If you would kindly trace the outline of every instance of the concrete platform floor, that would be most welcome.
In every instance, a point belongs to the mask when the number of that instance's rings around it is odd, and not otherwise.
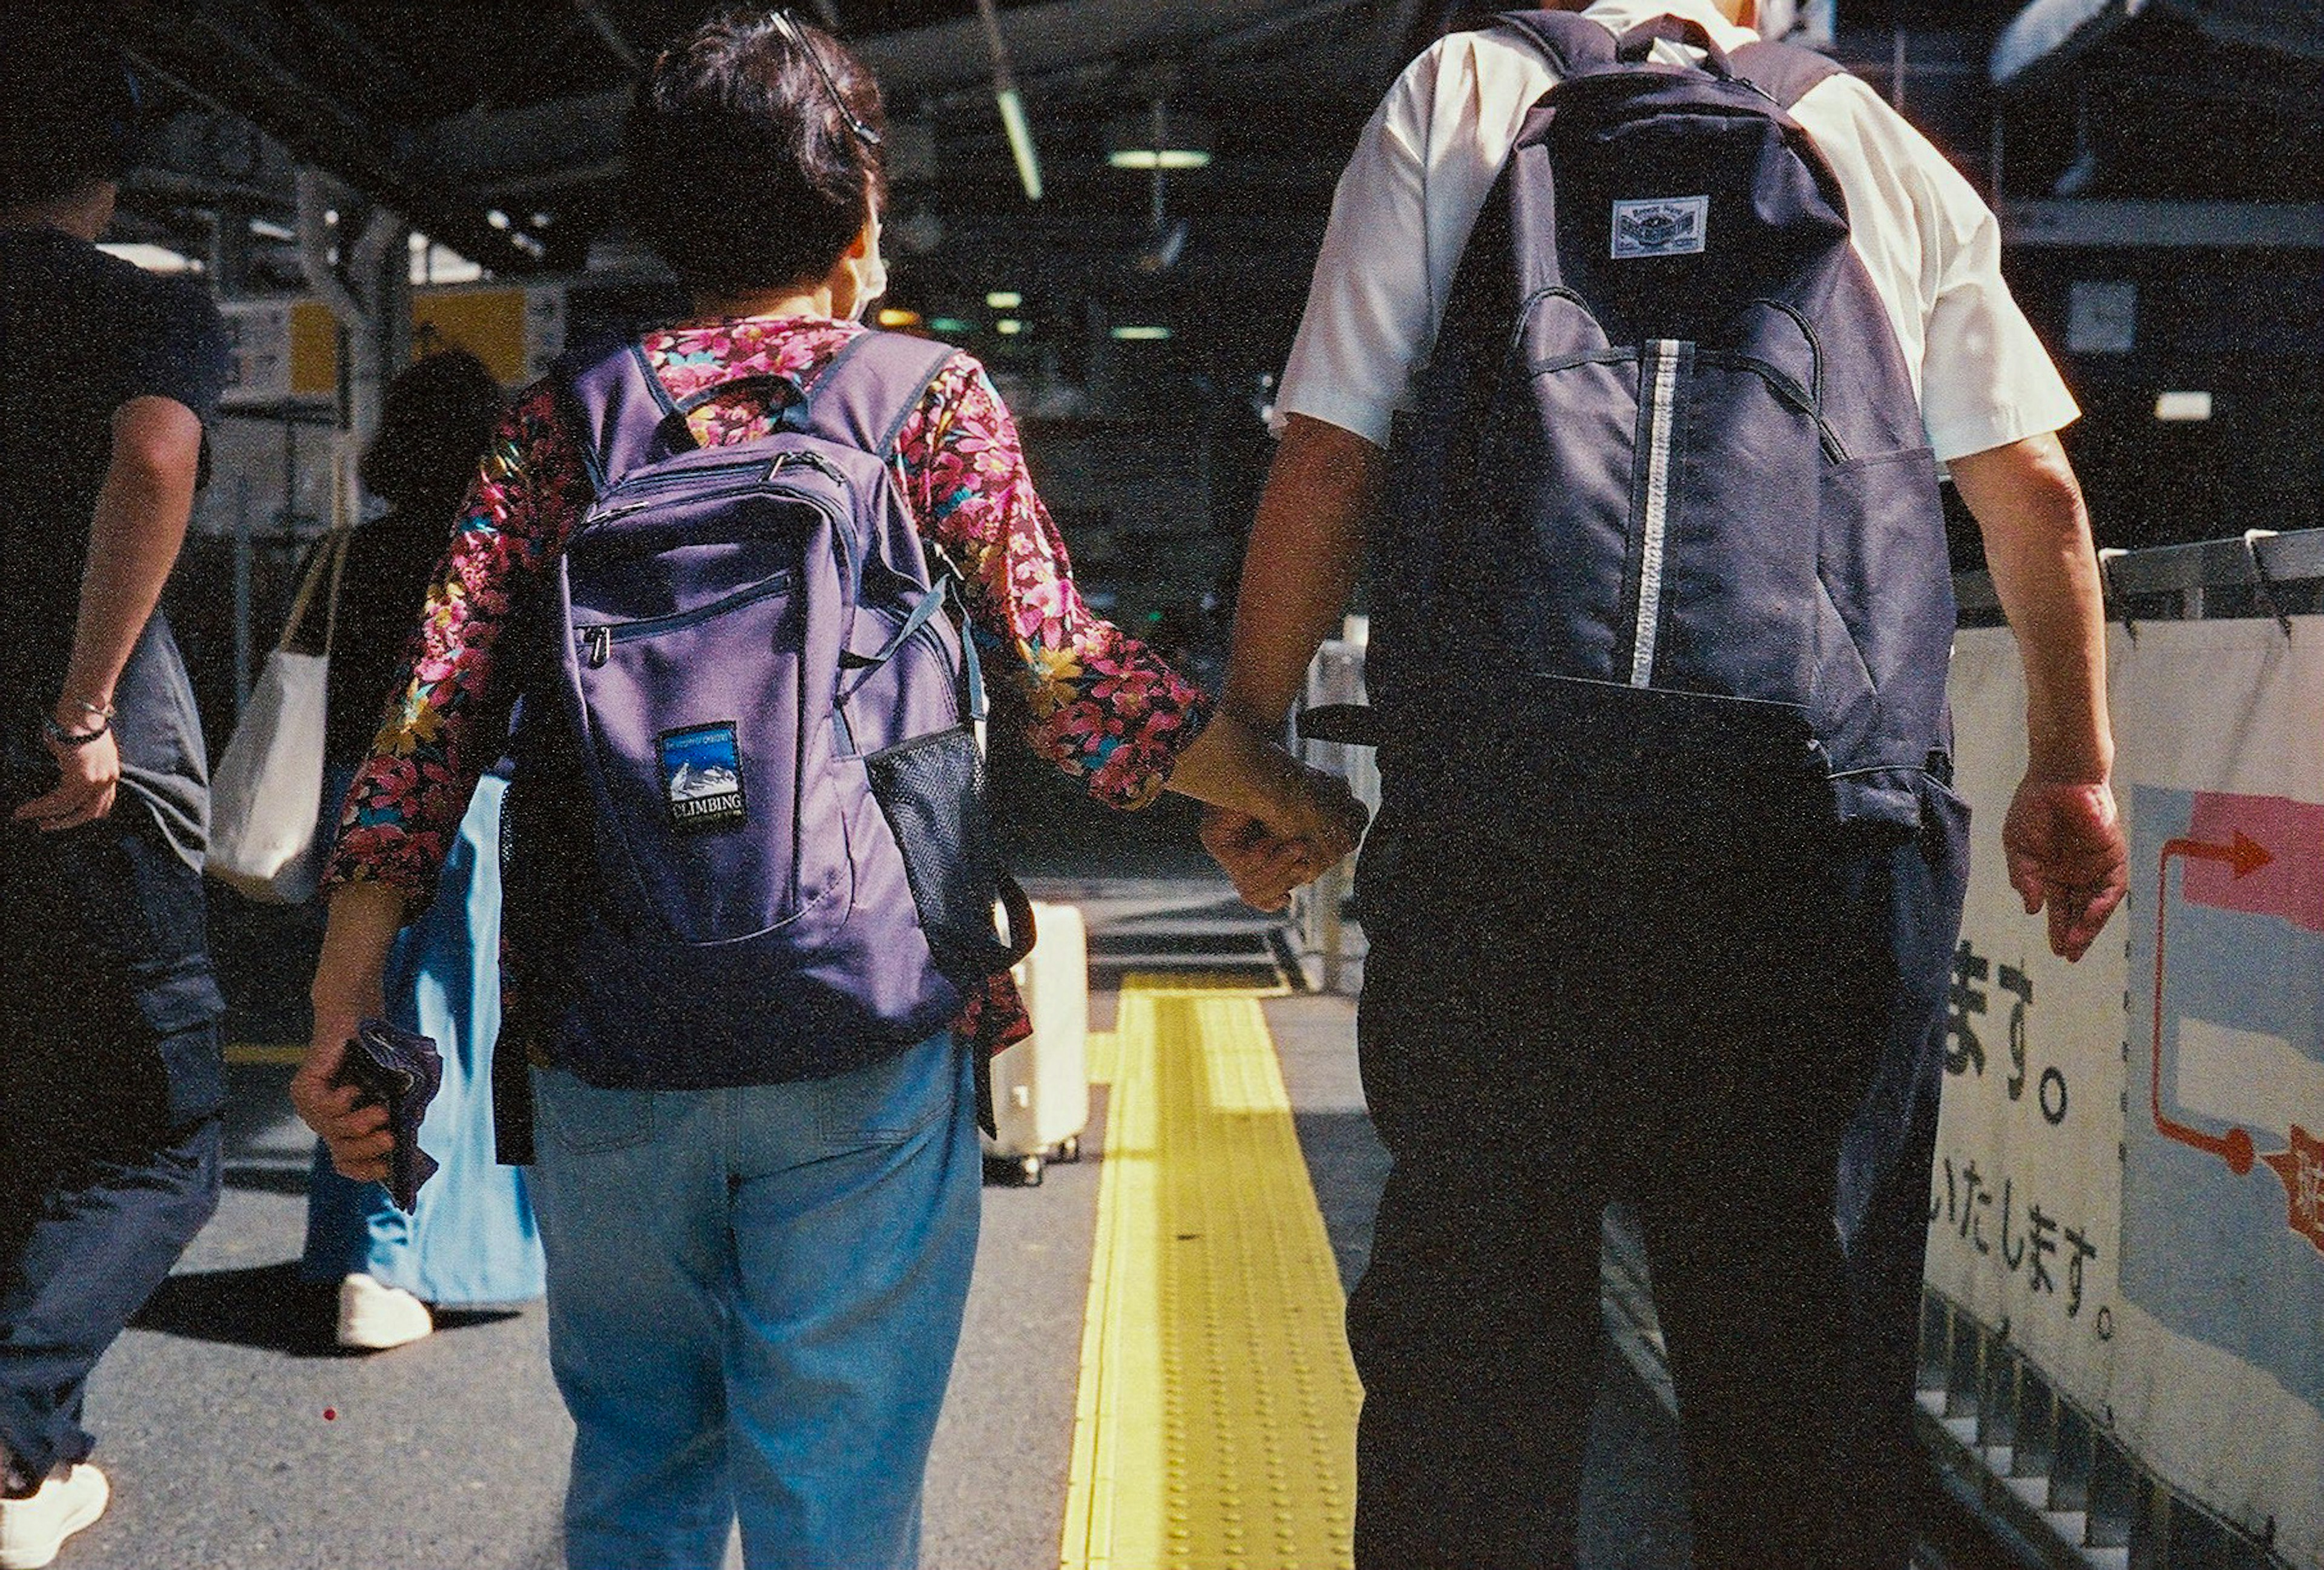
[[[374,1565],[541,1570],[559,1564],[558,1510],[571,1430],[549,1379],[541,1306],[451,1316],[430,1339],[380,1355],[343,1355],[330,1344],[331,1294],[297,1283],[309,1144],[283,1095],[288,1067],[254,1063],[235,1067],[226,1196],[217,1216],[97,1372],[88,1408],[115,1494],[108,1516],[70,1542],[58,1563],[68,1570],[342,1570]],[[976,1286],[928,1480],[924,1564],[931,1570],[1035,1570],[1057,1565],[1104,1138],[1103,1094],[1081,1165],[1052,1168],[1041,1187],[987,1187]],[[1264,1010],[1288,1088],[1296,1131],[1343,1284],[1360,1271],[1385,1159],[1365,1117],[1353,1056],[1353,1003],[1346,998],[1307,995],[1268,1000]],[[1609,1352],[1584,1513],[1589,1570],[1674,1570],[1687,1562],[1671,1419],[1627,1362]],[[1083,888],[1095,929],[1234,914],[1222,885]],[[1093,1029],[1111,1027],[1113,993],[1093,996]]]

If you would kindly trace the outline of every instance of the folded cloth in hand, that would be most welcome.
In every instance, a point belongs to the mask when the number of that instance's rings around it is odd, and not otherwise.
[[[408,1031],[378,1019],[363,1019],[347,1047],[337,1080],[363,1092],[363,1104],[376,1102],[386,1107],[392,1142],[388,1187],[393,1201],[407,1213],[413,1209],[420,1187],[439,1167],[418,1144],[418,1132],[426,1110],[441,1085],[443,1065],[436,1044],[428,1036]]]

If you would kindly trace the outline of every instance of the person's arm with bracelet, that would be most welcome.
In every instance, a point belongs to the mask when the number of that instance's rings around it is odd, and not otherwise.
[[[1948,461],[1955,486],[1979,525],[1997,596],[2017,641],[2027,679],[2028,767],[2002,826],[2009,877],[2030,915],[2047,908],[2052,949],[2072,961],[2085,954],[2127,890],[2126,847],[2110,788],[2113,746],[2106,698],[2105,612],[2099,571],[2082,494],[2056,436],[2047,433]]]
[[[110,725],[115,688],[175,566],[189,524],[199,467],[203,426],[193,410],[171,398],[144,394],[126,401],[113,414],[111,455],[96,506],[69,663],[59,697],[43,729],[61,778],[53,789],[16,807],[13,816],[52,833],[96,821],[111,812],[123,765]]]

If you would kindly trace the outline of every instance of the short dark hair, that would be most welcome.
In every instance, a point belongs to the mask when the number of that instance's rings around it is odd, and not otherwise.
[[[0,206],[11,207],[69,198],[96,182],[122,180],[135,163],[143,115],[139,86],[122,51],[103,31],[48,4],[38,4],[11,12],[0,24]]]
[[[665,49],[637,93],[625,135],[625,196],[632,227],[691,289],[730,292],[811,282],[832,270],[885,194],[881,148],[853,129],[848,117],[877,134],[884,120],[878,84],[862,60],[827,32],[757,6],[725,11]]]
[[[378,429],[362,457],[357,469],[362,484],[400,513],[440,513],[448,524],[505,409],[505,396],[497,380],[477,356],[461,348],[428,354],[398,374],[385,390]]]

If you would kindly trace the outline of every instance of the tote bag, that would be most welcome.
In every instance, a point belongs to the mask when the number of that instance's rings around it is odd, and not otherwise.
[[[325,755],[327,671],[349,531],[342,530],[327,536],[301,583],[280,641],[267,660],[217,766],[212,784],[212,820],[207,872],[254,901],[285,904],[302,902],[315,892],[324,845],[318,831]],[[294,652],[291,645],[328,570],[325,642],[320,655]]]

